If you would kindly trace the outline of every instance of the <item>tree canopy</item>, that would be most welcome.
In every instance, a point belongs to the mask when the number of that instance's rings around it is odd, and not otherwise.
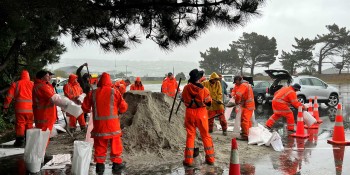
[[[350,32],[344,27],[339,29],[338,25],[334,24],[332,25],[325,25],[329,32],[330,33],[319,35],[315,38],[315,43],[316,43],[321,46],[321,47],[317,55],[318,55],[318,73],[321,74],[322,72],[322,66],[325,59],[330,58],[338,54],[339,54],[339,49],[343,47],[348,43],[347,41],[350,36]]]
[[[297,73],[296,72],[296,68],[301,67],[306,67],[312,65],[313,67],[313,57],[312,50],[314,50],[314,45],[315,45],[314,41],[307,38],[300,38],[302,39],[295,38],[296,44],[297,45],[292,45],[294,49],[291,53],[283,51],[280,57],[280,61],[284,69],[288,70],[291,74]]]
[[[140,43],[142,36],[155,42],[163,49],[171,49],[177,46],[186,44],[195,39],[208,30],[211,24],[232,28],[236,26],[245,24],[251,15],[257,14],[258,9],[265,0],[184,0],[179,3],[175,0],[62,0],[58,1],[36,0],[1,0],[0,5],[0,76],[5,78],[0,81],[0,89],[7,85],[22,68],[30,69],[31,74],[42,68],[49,63],[57,62],[61,54],[65,51],[65,47],[58,41],[58,37],[65,35],[70,35],[74,44],[81,45],[88,41],[98,43],[103,50],[119,52],[124,51],[134,44]]]
[[[237,69],[235,64],[238,57],[238,53],[233,53],[228,50],[220,50],[216,47],[214,48],[210,48],[204,52],[200,52],[200,54],[203,59],[204,60],[199,61],[200,67],[201,68],[205,70],[205,74],[209,75],[213,72],[224,74],[231,73],[235,73]]]

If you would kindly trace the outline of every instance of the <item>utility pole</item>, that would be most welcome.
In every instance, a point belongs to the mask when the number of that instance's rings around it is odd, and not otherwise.
[[[173,74],[175,77],[174,67],[173,65]]]
[[[127,79],[127,64],[126,66],[126,70],[125,75]]]

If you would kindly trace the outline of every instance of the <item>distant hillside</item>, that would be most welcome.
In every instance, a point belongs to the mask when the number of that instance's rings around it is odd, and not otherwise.
[[[53,69],[58,69],[63,70],[67,72],[71,72],[74,68],[75,69],[73,72],[81,65],[87,61],[89,68],[90,72],[99,72],[110,71],[121,72],[125,73],[127,70],[128,76],[140,76],[145,77],[143,76],[154,77],[160,77],[164,76],[167,72],[172,72],[174,67],[175,74],[183,72],[188,76],[189,71],[200,66],[197,62],[177,61],[166,61],[162,60],[158,61],[140,61],[116,60],[118,61],[110,60],[86,59],[63,59],[59,63],[47,66],[49,68]]]

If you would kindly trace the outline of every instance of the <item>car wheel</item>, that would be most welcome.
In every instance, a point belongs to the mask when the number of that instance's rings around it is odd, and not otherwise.
[[[264,95],[260,94],[258,94],[256,98],[257,105],[258,104],[263,104],[263,102],[265,99]]]
[[[339,98],[337,94],[331,94],[329,97],[329,102],[326,103],[327,106],[335,107],[339,102]]]
[[[303,103],[303,105],[306,101],[306,98],[302,95],[298,95],[297,97],[299,102]]]

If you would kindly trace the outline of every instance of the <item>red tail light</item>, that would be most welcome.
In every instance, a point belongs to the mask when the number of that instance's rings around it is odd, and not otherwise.
[[[269,93],[269,88],[266,88],[266,93]]]

